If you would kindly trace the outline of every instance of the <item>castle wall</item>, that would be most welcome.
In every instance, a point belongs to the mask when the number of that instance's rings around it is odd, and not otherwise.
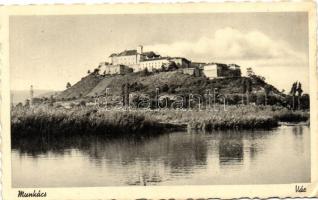
[[[130,65],[137,64],[137,55],[131,55],[127,56],[113,56],[112,59],[112,64],[115,65],[121,64],[126,65]]]
[[[203,67],[203,71],[205,75],[209,78],[214,78],[218,77],[218,66],[215,64],[209,64],[211,65],[206,65]]]
[[[161,69],[162,65],[168,64],[170,62],[169,60],[165,58],[166,59],[161,59],[145,60],[140,62],[140,69],[141,67],[143,69],[148,68],[149,71],[153,71],[155,69]]]

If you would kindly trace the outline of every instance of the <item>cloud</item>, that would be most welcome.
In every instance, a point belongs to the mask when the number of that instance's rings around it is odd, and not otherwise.
[[[261,32],[257,31],[252,31],[244,33],[236,29],[227,27],[216,31],[214,35],[202,37],[195,41],[179,41],[169,44],[158,44],[147,46],[145,46],[145,49],[153,50],[161,53],[162,54],[174,56],[182,56],[201,61],[206,61],[210,62],[219,61],[229,62],[238,61],[252,61],[259,64],[265,64],[267,63],[273,65],[277,64],[282,65],[298,65],[307,63],[307,57],[305,54],[295,50],[287,43],[281,40],[275,40]]]

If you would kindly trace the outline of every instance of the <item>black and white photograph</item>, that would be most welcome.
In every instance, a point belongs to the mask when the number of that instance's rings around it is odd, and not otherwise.
[[[310,52],[309,15],[307,11],[291,12],[199,12],[157,13],[146,13],[64,14],[9,15],[8,20],[10,115],[10,150],[11,186],[19,191],[15,197],[49,197],[43,188],[136,187],[141,188],[166,186],[251,185],[292,184],[292,192],[306,192],[306,187],[299,183],[312,183],[311,118],[316,116],[311,111]]]

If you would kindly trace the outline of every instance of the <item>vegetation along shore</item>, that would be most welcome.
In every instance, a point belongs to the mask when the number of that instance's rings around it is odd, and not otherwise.
[[[68,82],[67,89],[54,96],[32,98],[23,104],[12,105],[11,117],[12,127],[12,137],[21,137],[33,134],[52,134],[56,135],[63,134],[101,134],[109,136],[136,135],[145,135],[183,129],[191,129],[209,131],[220,129],[267,129],[279,126],[279,122],[300,122],[309,121],[309,95],[302,93],[301,84],[295,82],[288,94],[265,82],[265,78],[254,74],[250,68],[248,77],[232,76],[210,79],[201,74],[187,74],[177,69],[169,70],[164,69],[160,71],[152,72],[144,71],[122,75],[100,75],[97,69],[72,86]]]
[[[137,135],[146,135],[189,128],[197,130],[211,131],[219,129],[255,129],[259,128],[266,129],[277,127],[280,122],[294,122],[307,121],[310,113],[302,111],[292,111],[282,107],[262,106],[245,105],[239,106],[228,106],[224,111],[221,105],[215,110],[186,110],[186,111],[171,109],[149,110],[112,110],[98,109],[87,107],[79,107],[67,111],[63,108],[54,109],[46,107],[38,107],[30,109],[18,108],[14,108],[11,113],[12,131],[12,137],[26,137],[32,134],[51,134],[55,135],[64,134],[89,134],[93,133],[108,136]]]

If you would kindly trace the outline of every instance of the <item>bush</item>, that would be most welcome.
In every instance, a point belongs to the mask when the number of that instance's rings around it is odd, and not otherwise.
[[[81,103],[78,105],[83,106],[85,107],[86,105],[86,101],[83,100],[79,102]]]
[[[141,75],[143,76],[147,76],[151,74],[150,73],[147,67],[145,68],[143,68],[145,69],[141,71]]]
[[[297,111],[285,110],[281,110],[277,112],[276,112],[274,116],[276,119],[282,122],[300,122],[309,120],[309,113],[305,112]]]
[[[168,92],[169,90],[169,86],[166,84],[164,84],[160,89],[161,92]]]

